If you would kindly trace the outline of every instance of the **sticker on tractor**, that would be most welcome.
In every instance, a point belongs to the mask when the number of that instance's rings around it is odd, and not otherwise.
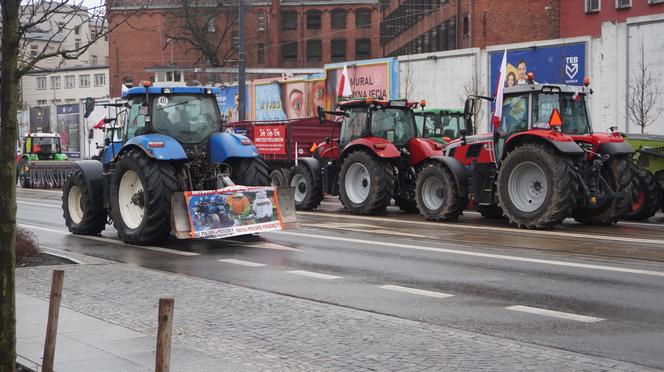
[[[167,97],[163,96],[160,96],[157,101],[158,105],[163,107],[164,106],[168,105],[169,101]]]
[[[190,238],[198,238],[213,239],[271,231],[283,230],[283,222],[279,208],[275,189],[271,187],[241,187],[235,186],[218,190],[208,191],[193,191],[184,193],[191,226]]]

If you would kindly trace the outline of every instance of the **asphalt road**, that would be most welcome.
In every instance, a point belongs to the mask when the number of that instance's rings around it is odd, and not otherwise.
[[[102,237],[82,237],[69,234],[64,225],[58,191],[39,191],[18,189],[18,224],[35,232],[43,246],[66,251],[73,251],[102,258],[254,288],[260,290],[471,331],[664,369],[664,216],[660,215],[644,223],[622,223],[607,227],[589,227],[569,221],[554,230],[538,231],[512,229],[505,221],[485,219],[469,211],[456,223],[430,223],[413,214],[403,214],[393,208],[383,217],[355,216],[345,213],[335,199],[326,199],[319,211],[298,214],[304,229],[221,241],[170,241],[157,247],[128,246],[119,241],[113,228],[109,226]]]

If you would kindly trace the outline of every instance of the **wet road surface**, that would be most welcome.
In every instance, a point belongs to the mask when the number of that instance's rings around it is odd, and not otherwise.
[[[456,223],[431,223],[414,214],[403,214],[393,207],[382,217],[354,216],[346,213],[335,199],[326,199],[318,212],[298,213],[304,229],[221,241],[170,241],[154,247],[128,246],[119,241],[113,228],[108,226],[102,237],[80,237],[69,234],[64,225],[58,191],[18,190],[18,223],[34,232],[44,246],[156,269],[240,285],[266,291],[467,330],[660,368],[664,368],[664,217],[660,215],[644,223],[622,223],[607,227],[585,226],[569,221],[551,231],[513,230],[505,221],[484,219],[474,212],[467,212]]]

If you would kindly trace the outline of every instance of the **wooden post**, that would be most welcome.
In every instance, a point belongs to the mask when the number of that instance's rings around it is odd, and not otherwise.
[[[157,339],[156,362],[155,372],[169,372],[170,368],[171,337],[172,331],[172,322],[174,307],[174,298],[161,298],[159,301],[159,309],[158,328]]]
[[[53,370],[57,333],[59,314],[64,277],[64,270],[54,270],[52,277],[52,286],[50,295],[49,308],[43,358],[42,369],[45,372],[52,372]]]

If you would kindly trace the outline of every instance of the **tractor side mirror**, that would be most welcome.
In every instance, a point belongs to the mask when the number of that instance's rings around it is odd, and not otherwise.
[[[464,107],[464,117],[465,127],[467,128],[471,128],[472,126],[472,119],[475,112],[475,98],[471,97],[470,97],[466,99]]]
[[[87,97],[85,100],[85,109],[84,118],[88,118],[94,109],[95,105],[95,99],[91,97]]]
[[[317,107],[317,113],[320,125],[325,123],[325,111],[322,107],[318,106]]]
[[[94,129],[92,128],[90,128],[88,132],[88,139],[91,140],[94,138]]]

